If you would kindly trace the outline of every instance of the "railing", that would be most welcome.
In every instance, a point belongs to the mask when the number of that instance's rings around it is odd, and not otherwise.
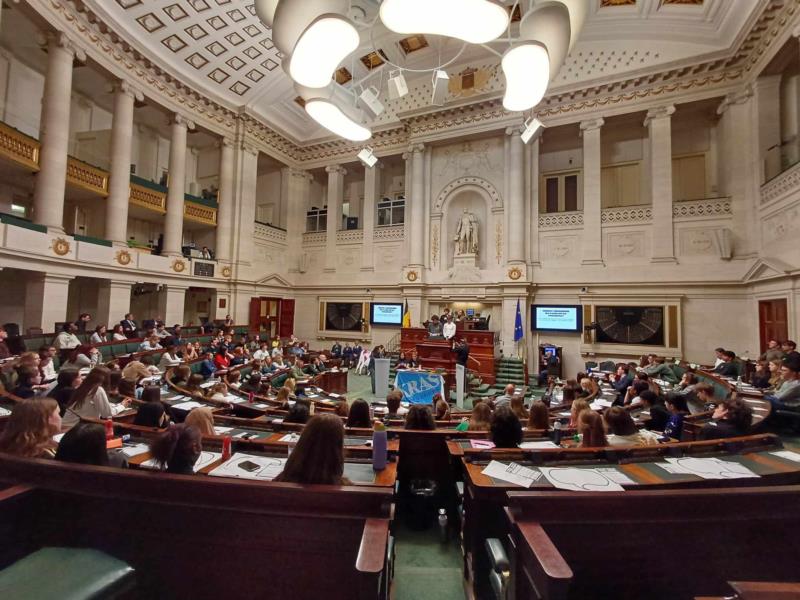
[[[729,197],[719,197],[694,200],[679,201],[673,203],[673,218],[686,218],[726,216],[732,214],[731,205],[731,201]]]
[[[109,173],[105,171],[78,159],[70,156],[67,163],[67,182],[77,187],[100,195],[104,197],[108,196],[108,189]]]
[[[606,224],[620,224],[647,223],[652,221],[652,209],[650,205],[634,205],[636,206],[616,207],[603,209],[601,213],[601,223]]]
[[[184,217],[189,220],[205,224],[216,226],[217,222],[217,209],[191,202],[185,201],[184,204]]]
[[[583,226],[583,211],[572,211],[570,212],[548,213],[539,215],[539,229],[579,228]]]
[[[34,171],[39,171],[40,143],[35,139],[9,126],[4,123],[0,122],[0,155],[5,157],[21,165]]]

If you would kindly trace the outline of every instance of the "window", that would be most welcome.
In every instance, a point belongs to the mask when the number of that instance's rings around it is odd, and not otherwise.
[[[540,186],[540,212],[546,213],[567,212],[582,210],[582,193],[580,187],[580,171],[575,171],[543,174]]]
[[[703,153],[689,156],[675,157],[672,160],[673,201],[702,199],[707,197],[706,190],[706,179],[705,156]]]
[[[385,197],[378,201],[377,209],[378,217],[378,226],[386,226],[399,225],[404,223],[405,205],[405,199],[404,195],[398,195],[393,199]]]
[[[306,232],[311,232],[326,231],[327,227],[327,208],[319,209],[314,209],[307,211],[307,219]]]
[[[643,203],[640,192],[640,180],[641,174],[639,161],[605,166],[601,170],[601,207],[605,208],[638,205]]]

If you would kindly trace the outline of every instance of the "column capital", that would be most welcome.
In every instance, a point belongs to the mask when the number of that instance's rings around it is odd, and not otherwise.
[[[172,116],[170,124],[179,125],[191,130],[195,130],[195,123],[191,120],[184,116],[178,113],[176,113]]]
[[[71,54],[76,59],[82,63],[86,61],[86,53],[72,41],[64,32],[58,31],[50,31],[41,34],[38,41],[40,46],[48,48],[59,48],[64,50]]]
[[[126,80],[120,80],[108,86],[109,92],[110,93],[118,94],[117,93],[125,95],[137,101],[141,102],[145,99],[143,93]]]
[[[646,128],[654,119],[669,118],[674,114],[676,110],[674,105],[668,105],[654,108],[647,111],[645,120],[644,120],[643,124]]]
[[[604,124],[604,120],[601,116],[597,118],[583,121],[580,122],[580,131],[590,131],[601,128]]]
[[[738,91],[732,92],[726,95],[718,107],[716,113],[721,116],[730,106],[743,104],[753,97],[754,94],[752,85],[748,84]]]
[[[336,174],[344,176],[347,172],[347,171],[343,166],[339,165],[330,165],[326,166],[325,170],[330,176]]]
[[[408,154],[421,153],[425,150],[425,145],[421,143],[417,143],[419,144],[413,144],[409,146],[407,152]]]

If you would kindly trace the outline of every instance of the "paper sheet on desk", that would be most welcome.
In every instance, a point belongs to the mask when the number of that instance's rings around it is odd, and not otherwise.
[[[552,449],[560,447],[551,441],[532,441],[530,442],[526,442],[520,443],[518,447],[521,449]]]
[[[601,492],[624,491],[624,488],[607,474],[598,469],[582,469],[571,467],[538,467],[548,481],[556,488],[572,491],[585,492]]]
[[[724,461],[717,458],[706,458],[681,457],[677,458],[666,458],[667,464],[656,463],[670,473],[695,475],[704,479],[734,479],[760,477],[755,473],[741,464],[728,461]]]
[[[518,485],[522,487],[528,488],[534,483],[542,477],[539,471],[525,467],[513,462],[507,465],[498,461],[491,461],[484,469],[482,473],[492,478],[497,479]]]
[[[267,457],[242,453],[235,453],[229,460],[212,470],[208,475],[215,476],[243,478],[257,480],[271,480],[281,473],[287,460],[286,458],[272,457]],[[251,471],[239,466],[247,462],[256,464],[257,468]]]
[[[795,462],[800,462],[800,454],[789,450],[784,450],[780,451],[774,451],[769,453],[781,458]]]

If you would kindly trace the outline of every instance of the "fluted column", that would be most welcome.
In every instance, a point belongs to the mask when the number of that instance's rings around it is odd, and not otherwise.
[[[85,60],[85,54],[74,46],[63,33],[49,34],[47,40],[48,62],[42,104],[40,136],[41,142],[40,170],[36,177],[34,197],[34,222],[63,232],[63,212],[66,181],[70,118],[70,108],[74,59]]]
[[[217,260],[227,262],[231,261],[232,231],[233,225],[234,159],[234,142],[227,138],[223,138],[219,143],[220,151],[220,179],[218,195],[218,201],[215,256]]]
[[[410,147],[411,159],[412,180],[410,201],[411,215],[411,225],[409,233],[410,255],[409,266],[422,267],[424,254],[424,208],[423,204],[424,198],[424,157],[425,147],[421,143]],[[406,201],[407,206],[409,202],[408,195]]]
[[[167,209],[164,226],[164,240],[162,254],[168,256],[181,254],[184,208],[186,166],[187,130],[194,128],[194,124],[177,113],[172,120],[169,162],[169,171],[167,201]]]
[[[602,255],[601,204],[601,156],[600,129],[605,122],[601,117],[593,120],[581,122],[580,127],[583,137],[583,218],[584,222],[583,237],[583,256],[582,265],[603,265]]]
[[[365,167],[364,202],[363,201],[362,224],[363,239],[362,244],[362,263],[361,270],[370,271],[374,270],[374,248],[373,244],[375,220],[375,213],[376,205],[380,195],[381,183],[381,179],[383,166],[380,162],[375,164],[372,168]]]
[[[652,262],[675,262],[673,223],[672,155],[671,138],[671,116],[675,111],[675,107],[671,105],[649,110],[643,125],[648,128],[650,165],[649,167],[652,204],[653,228]]]
[[[508,248],[509,248],[508,263],[513,264],[525,263],[524,237],[525,225],[524,185],[524,145],[520,136],[519,128],[508,128],[505,134],[509,136],[510,153],[510,160],[508,165],[509,179],[508,209],[509,213]]]
[[[105,228],[105,237],[116,243],[123,244],[127,243],[127,224],[130,193],[130,169],[132,150],[134,107],[134,100],[143,100],[143,95],[126,82],[122,81],[114,86],[114,110],[111,134],[109,196],[107,200]]]
[[[341,206],[343,191],[344,177],[346,173],[346,169],[339,165],[332,165],[325,168],[328,175],[327,202],[327,227],[325,271],[334,271],[336,267],[337,255],[337,234],[340,228],[341,220]]]

